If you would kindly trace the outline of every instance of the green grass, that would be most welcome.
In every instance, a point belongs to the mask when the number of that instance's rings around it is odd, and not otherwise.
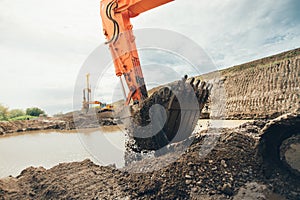
[[[28,115],[22,116],[21,116],[9,119],[9,121],[10,121],[25,120],[37,118],[38,117]]]

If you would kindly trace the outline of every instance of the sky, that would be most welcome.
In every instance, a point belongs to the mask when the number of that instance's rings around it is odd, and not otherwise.
[[[11,108],[24,108],[36,106],[43,108],[49,115],[61,112],[67,112],[73,109],[73,97],[77,76],[86,60],[93,51],[105,41],[102,31],[101,20],[99,14],[99,0],[53,0],[49,1],[41,0],[0,0],[0,103]],[[185,35],[202,47],[215,65],[219,69],[228,67],[300,47],[300,0],[294,0],[177,0],[163,6],[144,13],[131,20],[135,30],[147,28],[167,29]],[[112,68],[107,70],[107,76],[113,76],[109,81],[117,82]],[[105,101],[110,101],[105,95],[96,97]],[[109,82],[107,83],[105,94],[110,93]],[[143,55],[141,60],[143,64]]]

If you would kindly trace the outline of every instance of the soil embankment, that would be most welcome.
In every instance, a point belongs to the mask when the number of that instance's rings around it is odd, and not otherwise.
[[[208,74],[202,76],[203,79],[215,82],[211,97],[212,101],[223,101],[225,105],[224,109],[217,107],[211,111],[211,117],[223,115],[222,116],[227,119],[266,119],[275,118],[283,114],[292,112],[300,105],[300,49],[296,49],[290,51],[244,64]]]

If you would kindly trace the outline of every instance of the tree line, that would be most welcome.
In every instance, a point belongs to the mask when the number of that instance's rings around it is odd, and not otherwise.
[[[35,107],[27,108],[26,110],[18,109],[11,109],[11,110],[7,107],[1,104],[0,105],[0,121],[17,120],[22,120],[31,119],[37,117],[41,115],[46,115],[45,111],[37,107]]]

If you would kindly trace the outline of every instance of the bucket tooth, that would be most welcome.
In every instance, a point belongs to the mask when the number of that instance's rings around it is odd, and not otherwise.
[[[190,82],[190,84],[193,88],[194,86],[194,84],[195,78],[193,77]]]
[[[194,87],[195,92],[198,88],[201,81],[199,80],[198,79]]]

